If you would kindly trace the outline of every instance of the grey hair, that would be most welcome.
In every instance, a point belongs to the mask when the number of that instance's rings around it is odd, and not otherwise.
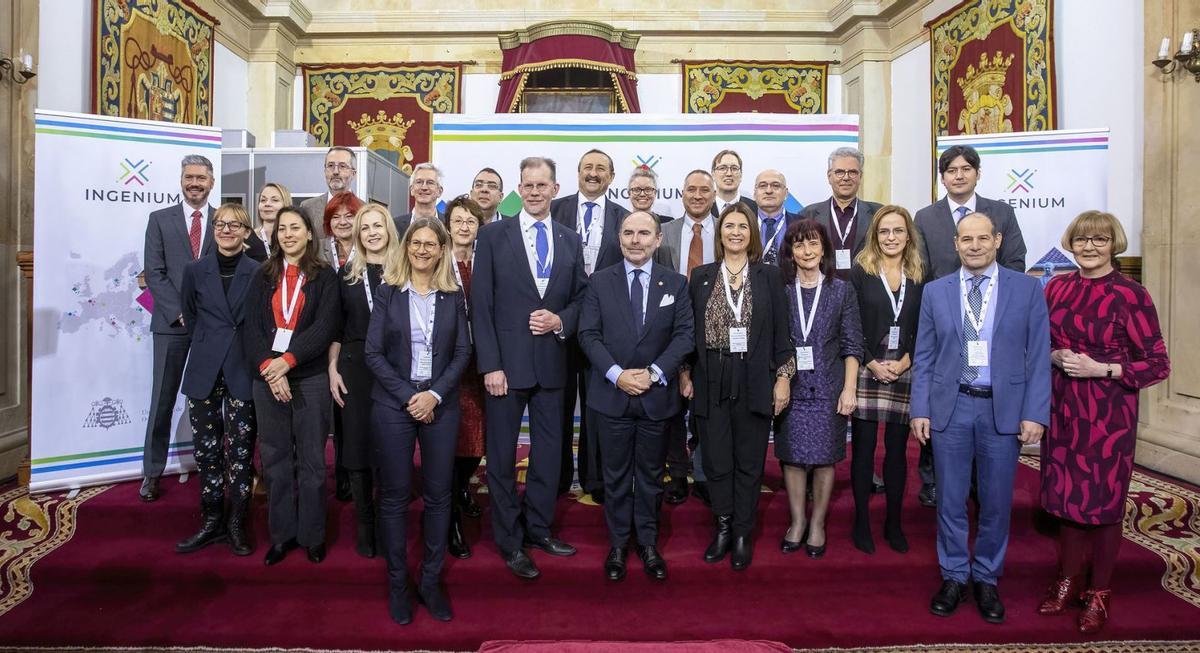
[[[849,147],[839,147],[830,154],[828,160],[827,169],[832,170],[834,160],[838,158],[849,157],[855,158],[861,171],[864,165],[864,156],[860,149]]]
[[[203,166],[207,169],[209,174],[213,176],[213,164],[207,157],[197,154],[190,154],[183,157],[181,164],[181,170],[189,166]]]
[[[438,184],[442,186],[443,180],[443,174],[440,169],[430,162],[424,162],[417,165],[413,168],[413,177],[418,171],[425,170],[431,170],[435,173]]]
[[[545,166],[550,170],[552,181],[556,182],[556,174],[557,166],[554,160],[546,157],[531,156],[521,160],[519,167],[520,174],[527,169]]]
[[[350,163],[351,169],[356,169],[356,164],[357,160],[356,153],[351,148],[344,146],[334,146],[329,148],[326,154],[326,159],[332,152],[344,152],[349,154],[350,158]]]
[[[657,188],[657,174],[650,169],[641,167],[636,167],[630,175],[629,184],[631,184],[636,178],[646,178],[651,180]]]
[[[685,185],[686,183],[686,179],[694,175],[699,174],[705,176],[708,180],[711,187],[715,187],[715,182],[711,173],[705,170],[701,169],[695,169],[688,173],[685,177]]]

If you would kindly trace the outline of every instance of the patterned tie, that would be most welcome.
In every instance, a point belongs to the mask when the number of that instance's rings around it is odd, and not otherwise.
[[[964,312],[963,321],[963,338],[961,348],[961,353],[963,365],[963,371],[960,377],[960,383],[970,385],[980,376],[979,368],[968,366],[968,342],[978,339],[978,334],[969,315]],[[977,275],[970,279],[971,287],[967,296],[969,311],[978,321],[982,305],[982,294],[979,286],[987,277],[983,275]]]
[[[584,233],[590,232],[590,228],[593,218],[593,211],[598,205],[593,202],[585,202],[584,205],[586,209],[584,217]]]
[[[549,250],[548,237],[546,231],[546,226],[543,221],[538,221],[533,225],[537,231],[535,244],[535,248],[537,259],[537,278],[548,278],[550,275],[550,271],[547,265]]]
[[[703,263],[703,257],[702,224],[698,223],[693,223],[692,227],[693,235],[689,247],[686,276],[690,279],[693,269]]]
[[[776,259],[774,245],[774,240],[781,218],[764,218],[763,221],[762,245],[763,249],[763,262],[770,264],[774,264]]]
[[[201,242],[201,211],[195,210],[191,216],[191,222],[189,232],[190,241],[193,258],[199,258]]]
[[[956,216],[956,223],[962,219],[968,214],[969,210],[966,206],[960,206],[955,210]]]
[[[633,269],[633,280],[630,287],[630,301],[635,323],[639,336],[641,335],[644,325],[644,314],[643,303],[644,291],[640,278],[643,273],[641,269]]]

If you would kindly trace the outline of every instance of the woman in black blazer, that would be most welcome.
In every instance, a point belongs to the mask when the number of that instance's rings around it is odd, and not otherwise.
[[[739,202],[724,209],[717,221],[716,262],[693,269],[689,290],[693,304],[696,328],[696,350],[691,371],[681,373],[681,394],[691,399],[703,450],[702,460],[715,519],[715,535],[704,555],[705,562],[717,562],[732,550],[731,562],[734,569],[746,569],[752,558],[751,539],[772,419],[789,404],[791,376],[796,372],[787,313],[788,303],[778,267],[759,263],[762,247],[756,216]]]
[[[403,239],[403,253],[386,261],[383,284],[376,293],[364,353],[377,382],[372,391],[372,430],[381,486],[379,526],[384,538],[389,580],[389,612],[395,623],[406,624],[413,620],[408,591],[407,548],[407,513],[411,498],[414,446],[420,444],[424,508],[423,529],[425,555],[418,584],[418,597],[436,620],[449,621],[453,614],[440,580],[450,522],[451,486],[460,413],[458,398],[458,382],[469,361],[471,349],[463,294],[453,276],[449,233],[438,219],[413,219]]]
[[[244,300],[250,280],[260,265],[247,254],[244,241],[252,233],[248,213],[238,204],[225,204],[216,210],[211,224],[217,251],[185,266],[181,287],[182,318],[192,342],[182,382],[182,392],[187,398],[200,490],[202,523],[200,531],[176,544],[178,553],[189,553],[226,538],[235,554],[243,556],[254,552],[246,530],[246,514],[250,495],[256,426],[249,371],[236,335],[244,320]]]
[[[327,370],[327,349],[340,328],[338,286],[335,273],[321,260],[310,220],[294,207],[279,210],[274,241],[279,245],[250,283],[246,298],[246,314],[243,341],[247,362],[257,374],[252,389],[259,432],[260,455],[268,487],[268,511],[271,545],[263,561],[269,566],[281,562],[290,550],[303,545],[311,562],[318,563],[325,558],[325,442],[329,432],[330,400]]]
[[[853,416],[851,477],[855,506],[853,540],[856,547],[869,554],[875,551],[869,520],[869,508],[878,426],[884,422],[885,456],[883,470],[887,509],[883,530],[890,548],[902,553],[909,549],[900,521],[907,469],[906,451],[909,426],[910,371],[916,338],[925,273],[922,261],[920,236],[908,211],[901,206],[884,206],[876,212],[868,231],[864,248],[858,257],[849,277],[858,294],[866,364],[860,367],[857,386],[857,406]]]

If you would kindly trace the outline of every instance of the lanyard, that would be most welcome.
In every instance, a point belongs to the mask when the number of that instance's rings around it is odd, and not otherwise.
[[[465,291],[465,287],[459,267],[458,260],[454,257],[452,268],[457,284]],[[473,243],[469,266],[473,271],[475,256],[475,243]],[[454,256],[452,252],[450,256]]]
[[[835,200],[831,199],[830,203],[831,207],[831,220],[838,236],[842,249],[846,248],[847,239],[850,235],[852,231],[852,227],[856,218],[858,205],[857,200],[854,201],[854,209],[851,217],[848,221],[844,230],[841,228],[837,213]]]
[[[337,246],[335,237],[330,237],[331,264],[335,271],[339,271],[342,266],[339,265]],[[347,257],[345,263],[347,265],[353,260],[355,253],[355,247],[351,246]]]
[[[901,280],[898,300],[893,294],[887,281],[887,277],[885,272],[881,270],[880,277],[882,283],[885,289],[885,293],[892,307],[894,318],[893,324],[897,324],[905,300],[906,290],[906,272],[901,267]]]
[[[815,322],[815,316],[824,283],[824,275],[820,275],[816,286],[812,305],[806,318],[803,309],[803,302],[800,281],[798,275],[795,284],[797,312],[801,330],[802,341],[807,343],[809,335]]]
[[[418,320],[418,326],[423,336],[425,343],[427,349],[432,349],[432,340],[436,307],[436,291],[431,291],[428,303],[429,315],[425,322]],[[417,291],[409,285],[410,298],[410,302],[416,301]],[[420,314],[419,309],[416,313]]]
[[[592,219],[591,224],[584,230],[586,207],[584,207],[585,213],[579,215],[579,229],[583,236],[583,245],[585,248],[589,246],[590,240],[594,232],[602,230],[602,224],[604,207],[596,202],[592,202],[596,205],[592,212]]]
[[[997,285],[998,279],[998,274],[993,276],[990,280],[987,291],[984,295],[979,316],[976,318],[969,305],[968,298],[968,279],[964,278],[960,275],[960,285],[962,305],[967,316],[977,335],[981,334],[985,323],[991,297]]]
[[[368,268],[364,267],[362,278],[369,312],[373,312],[373,293],[370,285],[369,272]]]
[[[305,281],[305,275],[301,272],[298,277],[298,282],[289,302],[288,297],[287,271],[290,264],[285,259],[284,264],[284,269],[281,284],[282,293],[281,298],[281,311],[284,319],[285,327],[293,326],[294,324],[292,319],[301,289]]]
[[[722,262],[721,267],[724,290],[728,305],[734,313],[735,323],[740,323],[742,320],[742,309],[745,297],[745,290],[748,280],[744,278],[742,290],[736,303],[733,299],[726,265]],[[744,265],[743,270],[747,269]]]

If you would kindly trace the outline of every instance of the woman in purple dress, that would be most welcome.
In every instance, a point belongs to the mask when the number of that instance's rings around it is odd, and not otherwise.
[[[1138,417],[1138,391],[1168,378],[1170,367],[1155,308],[1147,290],[1115,269],[1114,257],[1125,250],[1128,242],[1120,223],[1111,214],[1088,210],[1075,218],[1062,238],[1062,246],[1072,252],[1080,271],[1054,278],[1046,287],[1051,329],[1051,360],[1054,367],[1051,424],[1041,448],[1042,506],[1060,520],[1060,571],[1038,610],[1042,615],[1059,615],[1070,602],[1077,600],[1084,606],[1078,621],[1079,631],[1090,634],[1103,628],[1110,611],[1110,581],[1121,540],[1126,498],[1132,473]],[[1091,561],[1090,582],[1086,578],[1088,557]]]
[[[799,220],[787,228],[781,250],[790,254],[779,261],[786,289],[797,372],[792,378],[790,403],[775,439],[775,455],[782,462],[792,521],[780,545],[784,553],[796,552],[803,543],[809,557],[820,558],[826,550],[825,521],[834,478],[834,465],[846,457],[847,418],[856,408],[856,381],[863,352],[861,322],[854,286],[834,276],[833,249],[825,229],[815,220]],[[807,474],[813,473],[813,505],[811,515],[806,517]]]

